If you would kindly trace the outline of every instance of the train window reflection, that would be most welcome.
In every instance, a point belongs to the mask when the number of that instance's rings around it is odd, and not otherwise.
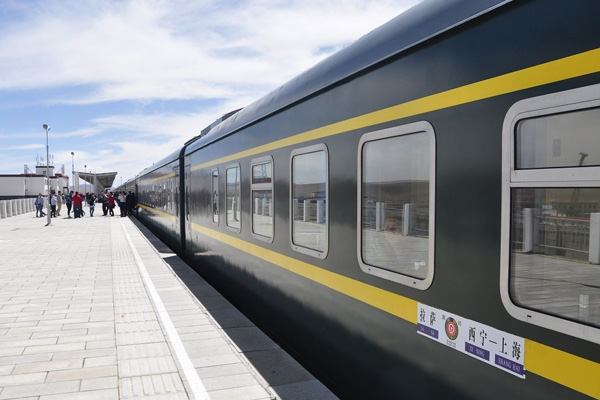
[[[508,312],[517,319],[600,344],[600,152],[600,136],[597,129],[600,124],[600,85],[593,85],[522,100],[512,106],[505,117],[503,133],[503,165],[501,259],[501,298]]]
[[[211,174],[212,202],[212,221],[217,224],[219,223],[219,176],[218,169],[214,169]]]
[[[291,218],[292,222],[291,233],[292,247],[297,251],[325,259],[328,247],[328,226],[327,222],[328,214],[328,189],[327,184],[328,168],[326,147],[322,144],[293,151],[291,161]]]
[[[241,204],[240,200],[241,196],[240,177],[240,169],[239,164],[235,166],[226,168],[226,222],[227,226],[238,231],[241,229]]]
[[[512,193],[511,234],[510,289],[511,297],[515,303],[521,306],[568,319],[580,321],[600,327],[600,275],[597,270],[600,259],[600,188],[514,188]]]
[[[598,134],[598,126],[600,126],[600,108],[590,109],[526,119],[519,122],[516,129],[516,168],[521,169],[600,166],[600,153],[587,150],[600,148],[600,134]]]
[[[273,213],[274,209],[273,200],[272,167],[272,158],[269,156],[263,158],[252,160],[252,184],[251,188],[252,192],[252,231],[255,238],[269,242],[272,242],[273,234]]]
[[[420,279],[426,279],[429,266],[429,217],[430,195],[429,191],[430,157],[430,139],[428,134],[424,132],[378,140],[365,143],[362,149],[362,257],[364,263]]]

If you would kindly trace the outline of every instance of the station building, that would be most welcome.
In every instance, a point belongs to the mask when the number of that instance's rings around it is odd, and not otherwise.
[[[25,172],[21,174],[0,174],[0,199],[8,199],[36,197],[40,193],[46,195],[49,184],[51,190],[60,191],[69,191],[69,179],[68,175],[64,174],[64,166],[61,170],[62,172],[55,172],[55,166],[37,165],[34,173],[25,167]]]

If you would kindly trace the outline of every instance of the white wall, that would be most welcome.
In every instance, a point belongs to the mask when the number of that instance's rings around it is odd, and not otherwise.
[[[10,196],[21,197],[25,196],[25,183],[23,177],[18,176],[16,177],[0,177],[0,196]]]
[[[37,177],[19,177],[24,181],[25,189],[25,196],[36,196],[40,193],[45,195],[46,193],[45,177],[41,177],[35,176]]]

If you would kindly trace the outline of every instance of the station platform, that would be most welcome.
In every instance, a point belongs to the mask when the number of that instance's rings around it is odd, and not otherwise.
[[[338,398],[264,334],[134,218],[104,217],[101,212],[90,218],[86,208],[86,217],[78,219],[53,218],[50,226],[46,227],[46,218],[35,218],[35,212],[0,220],[0,399],[63,400],[86,399],[199,399],[214,400],[237,399],[327,400]]]

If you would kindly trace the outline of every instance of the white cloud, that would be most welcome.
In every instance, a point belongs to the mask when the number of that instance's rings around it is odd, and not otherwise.
[[[202,110],[202,112],[182,114],[170,113],[164,113],[148,115],[140,114],[112,116],[99,118],[90,121],[91,126],[88,130],[95,133],[101,146],[95,142],[91,147],[84,144],[75,149],[76,160],[84,160],[90,170],[101,172],[118,171],[120,177],[126,180],[134,176],[143,169],[159,161],[173,152],[181,148],[184,142],[197,135],[219,115],[222,108],[233,109],[233,103],[226,103]],[[71,161],[70,151],[55,154],[56,164],[70,165]],[[83,170],[82,166],[77,162],[76,170]],[[109,132],[121,132],[117,135],[110,135]],[[65,135],[70,136],[73,132],[69,132]]]
[[[29,145],[11,146],[6,147],[6,150],[24,150],[41,149],[45,148],[45,146],[41,144],[27,144]]]
[[[244,0],[228,2],[217,0],[130,0],[34,1],[22,2],[9,0],[2,5],[18,18],[0,17],[0,94],[25,93],[15,99],[8,96],[6,103],[16,111],[27,108],[28,118],[53,122],[56,109],[62,107],[73,113],[97,103],[109,104],[113,102],[164,103],[164,107],[148,107],[153,112],[146,115],[144,106],[137,112],[118,113],[115,106],[101,116],[88,116],[76,125],[56,124],[56,131],[52,131],[50,148],[57,166],[64,164],[67,171],[71,169],[71,151],[75,152],[75,170],[82,170],[84,162],[91,170],[100,172],[117,171],[125,180],[174,151],[225,112],[245,106],[403,11],[419,0],[346,0],[336,1]],[[43,137],[32,128],[6,127],[2,122],[0,139],[9,139],[14,149],[35,150],[46,146],[27,144]],[[24,162],[1,145],[0,170],[13,169]],[[205,100],[209,106],[196,110],[181,112],[173,100]],[[70,116],[64,115],[62,121],[68,121]]]
[[[55,102],[88,103],[122,100],[216,98],[227,98],[239,95],[257,97],[311,66],[327,55],[361,36],[405,9],[408,1],[376,1],[350,0],[333,2],[312,0],[297,2],[270,0],[228,3],[217,1],[205,1],[198,5],[187,1],[134,0],[119,2],[85,1],[76,3],[64,1],[36,3],[39,12],[28,14],[29,18],[12,23],[0,31],[0,90],[17,90],[68,85],[83,87],[85,91],[68,97],[54,98]]]

